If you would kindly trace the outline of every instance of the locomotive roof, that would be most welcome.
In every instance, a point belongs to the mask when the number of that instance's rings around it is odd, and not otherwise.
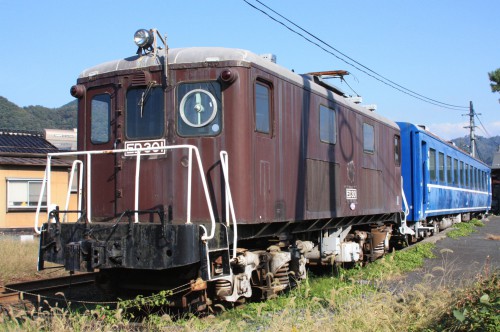
[[[168,64],[171,65],[183,64],[230,61],[235,62],[241,66],[248,66],[254,64],[265,69],[301,86],[305,86],[304,81],[309,81],[306,88],[325,96],[338,102],[346,104],[364,114],[397,129],[400,129],[395,122],[352,102],[328,89],[318,84],[313,83],[313,76],[309,75],[300,75],[293,72],[288,69],[247,50],[218,47],[192,47],[188,48],[176,48],[168,50]],[[88,78],[99,75],[116,71],[136,70],[137,69],[162,65],[161,60],[165,55],[165,50],[163,49],[158,51],[159,57],[150,54],[141,56],[137,55],[123,59],[103,63],[85,70],[79,75],[79,79]]]

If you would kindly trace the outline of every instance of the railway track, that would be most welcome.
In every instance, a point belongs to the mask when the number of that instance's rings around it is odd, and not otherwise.
[[[28,297],[36,296],[50,292],[55,293],[69,288],[81,286],[90,285],[94,283],[96,273],[84,273],[86,274],[81,274],[33,281],[9,284],[2,287],[0,287],[0,305],[13,304],[17,303]]]

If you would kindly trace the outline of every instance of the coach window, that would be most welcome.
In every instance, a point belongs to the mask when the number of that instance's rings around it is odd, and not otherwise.
[[[93,97],[91,103],[91,142],[94,144],[101,144],[109,142],[110,138],[110,118],[111,102],[111,98],[109,94],[101,94]]]
[[[444,159],[445,161],[444,155],[443,153],[439,152],[439,180],[442,184],[445,180],[445,170]]]
[[[469,175],[469,165],[467,164],[465,164],[465,185],[468,189],[470,185],[469,178],[470,178]]]
[[[453,184],[452,183],[452,160],[450,156],[448,156],[446,158],[446,162],[447,178],[446,180],[449,185]]]
[[[364,152],[369,153],[374,153],[375,149],[375,139],[374,126],[371,125],[366,123],[363,123],[363,142]]]
[[[436,150],[432,149],[430,149],[429,152],[429,170],[430,180],[432,181],[436,181],[437,178],[436,173]]]
[[[477,170],[477,188],[478,190],[482,190],[483,188],[483,184],[482,180],[483,182],[482,171],[478,169]]]
[[[146,87],[131,89],[127,91],[126,100],[126,136],[130,139],[145,139],[158,138],[163,135],[164,127],[164,122],[163,91],[161,87],[153,87],[151,84]]]
[[[478,169],[476,168],[474,168],[475,184],[475,188],[478,189],[480,188],[480,181],[478,173]]]
[[[474,189],[474,184],[475,186],[474,179],[474,169],[472,165],[470,165],[469,168],[469,187],[472,189]]]
[[[474,168],[471,164],[470,169],[470,187],[471,189],[475,189],[475,175]]]
[[[270,86],[262,82],[257,81],[255,85],[255,128],[257,132],[265,133],[269,134],[271,131],[271,90]]]
[[[465,174],[464,162],[462,161],[461,160],[459,165],[460,169],[460,185],[463,187],[465,187],[465,183],[464,172]]]
[[[394,157],[396,167],[401,165],[401,149],[400,140],[400,136],[396,135],[394,137]]]
[[[320,131],[320,140],[325,143],[336,144],[336,114],[335,110],[322,105],[320,105],[320,117],[319,121]]]
[[[474,177],[473,168],[470,164],[469,167],[468,172],[467,172],[469,176],[469,188],[473,189],[474,185]],[[466,173],[466,177],[467,175]]]
[[[453,161],[453,167],[454,175],[453,184],[456,186],[460,185],[459,184],[459,175],[458,164],[458,160],[454,158]]]

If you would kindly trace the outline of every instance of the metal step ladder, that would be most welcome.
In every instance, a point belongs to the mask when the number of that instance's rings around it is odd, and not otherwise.
[[[232,271],[230,267],[231,254],[229,244],[228,230],[227,226],[222,223],[217,223],[214,237],[208,240],[203,241],[203,245],[201,246],[202,278],[205,280],[216,280],[225,277],[232,276]],[[207,234],[207,230],[204,226],[200,226],[205,234]]]

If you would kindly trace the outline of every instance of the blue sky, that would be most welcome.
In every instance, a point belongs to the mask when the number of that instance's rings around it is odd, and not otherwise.
[[[348,84],[363,97],[364,104],[376,104],[378,113],[394,120],[425,124],[440,136],[447,138],[463,137],[469,132],[462,127],[468,123],[467,110],[450,110],[420,101],[385,85],[318,48],[249,6],[242,0],[92,1],[0,1],[0,25],[2,36],[0,94],[20,106],[36,105],[58,107],[72,101],[69,90],[82,70],[99,63],[134,55],[133,33],[140,28],[155,28],[167,35],[170,48],[194,46],[218,46],[248,49],[258,54],[274,53],[279,64],[298,73],[340,69],[347,70],[353,74],[346,78]],[[449,104],[467,106],[472,101],[487,134],[476,119],[477,134],[486,137],[500,135],[500,94],[491,92],[487,73],[500,67],[500,34],[498,28],[499,0],[468,1],[462,0],[420,1],[384,0],[376,1],[260,0],[273,9],[358,62],[397,83],[427,97]],[[351,94],[355,94],[345,83],[333,82]],[[247,1],[261,8],[255,0]]]

